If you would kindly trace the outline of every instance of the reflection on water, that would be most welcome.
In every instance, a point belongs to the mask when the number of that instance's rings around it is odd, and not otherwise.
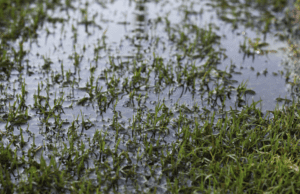
[[[246,40],[259,37],[270,44],[266,49],[275,49],[284,45],[271,34],[267,36],[238,24],[233,31],[232,26],[219,18],[226,15],[216,8],[212,9],[207,4],[212,1],[199,1],[191,3],[187,1],[148,1],[144,0],[130,1],[118,0],[103,4],[90,1],[88,7],[83,3],[77,2],[73,4],[80,9],[68,10],[68,14],[58,11],[53,11],[53,17],[62,17],[73,16],[71,22],[52,24],[48,23],[44,25],[36,44],[24,44],[25,49],[30,50],[30,54],[24,58],[32,64],[32,70],[36,75],[26,76],[26,82],[32,86],[28,88],[29,96],[33,96],[39,84],[49,82],[51,78],[60,75],[69,76],[70,80],[62,86],[53,86],[52,93],[55,94],[56,87],[64,91],[66,98],[65,103],[66,108],[84,98],[90,97],[86,89],[87,83],[93,76],[95,81],[104,92],[108,91],[108,81],[120,79],[117,92],[123,92],[116,107],[123,115],[123,121],[131,117],[136,108],[137,102],[129,100],[131,92],[122,91],[122,84],[126,83],[126,78],[134,82],[134,68],[141,70],[141,76],[144,83],[149,79],[149,83],[134,86],[135,91],[148,98],[144,105],[150,109],[155,109],[155,103],[165,99],[167,107],[173,107],[177,101],[179,105],[187,104],[191,107],[196,103],[204,107],[208,107],[205,94],[201,100],[201,88],[193,88],[184,84],[180,85],[178,80],[186,75],[176,75],[177,70],[183,71],[185,64],[193,64],[197,67],[203,66],[208,60],[205,55],[203,59],[195,59],[203,53],[195,49],[191,56],[185,56],[186,51],[184,47],[197,37],[197,33],[193,30],[193,26],[205,29],[212,23],[212,31],[221,37],[220,46],[226,50],[227,59],[215,60],[219,63],[216,68],[223,71],[233,68],[231,80],[237,80],[230,85],[235,86],[248,79],[248,87],[256,91],[256,95],[246,95],[248,103],[262,99],[262,111],[275,108],[277,97],[290,97],[290,93],[287,89],[284,76],[274,76],[273,73],[284,69],[280,66],[283,54],[279,52],[266,55],[256,54],[245,58],[240,46]],[[72,120],[81,111],[89,118],[93,120],[99,120],[99,107],[91,103],[84,106],[65,110],[64,119]],[[44,58],[52,61],[51,67],[52,75],[46,76],[39,72],[45,61]],[[232,98],[227,100],[228,107],[236,107],[236,95],[232,90]],[[129,67],[112,72],[111,61],[118,67],[123,65]],[[161,76],[171,74],[172,83],[165,83]],[[159,72],[149,71],[145,68],[151,69],[155,65],[164,67]],[[108,109],[102,120],[106,121],[110,118],[112,111]],[[251,18],[252,21],[261,13],[257,10]],[[32,107],[35,101],[28,97],[28,102]],[[98,122],[95,128],[102,128],[103,122]],[[91,75],[90,67],[96,67],[93,75]],[[210,88],[214,88],[220,82],[216,81]],[[160,57],[159,61],[154,61],[154,55]],[[189,33],[186,38],[180,31]],[[76,21],[84,22],[86,18],[85,26]],[[239,19],[240,24],[247,18]],[[45,33],[46,29],[50,29],[50,34]],[[108,75],[108,80],[105,81],[104,77]],[[246,12],[255,8],[247,8]],[[179,46],[175,45],[179,42],[183,43]],[[70,87],[74,84],[78,89]],[[74,66],[76,59],[79,64]],[[114,101],[112,97],[110,107]],[[76,36],[78,41],[73,41]],[[186,78],[186,83],[190,82]],[[264,74],[266,69],[268,73]],[[214,47],[218,47],[217,43]]]
[[[240,110],[247,104],[262,99],[262,111],[275,108],[277,97],[290,97],[290,92],[287,88],[286,77],[277,72],[284,68],[280,65],[284,53],[279,52],[261,56],[258,50],[259,44],[268,50],[276,49],[284,43],[277,41],[275,35],[259,33],[254,28],[247,28],[243,24],[247,19],[256,21],[256,25],[261,25],[259,18],[265,10],[257,10],[250,6],[237,9],[231,5],[225,9],[226,1],[153,1],[140,0],[96,1],[89,0],[85,2],[74,1],[74,9],[64,10],[50,10],[51,17],[63,17],[66,22],[54,23],[47,22],[41,27],[37,41],[24,43],[24,48],[28,53],[24,59],[28,71],[24,74],[13,70],[10,78],[3,77],[2,89],[6,88],[16,103],[25,103],[20,98],[22,80],[26,80],[27,91],[25,101],[32,119],[28,121],[30,132],[37,134],[34,142],[38,145],[46,145],[43,154],[50,152],[54,144],[58,142],[59,152],[66,147],[77,148],[86,146],[87,150],[91,144],[87,142],[93,138],[96,130],[102,130],[108,135],[107,140],[101,140],[101,145],[118,146],[114,150],[131,155],[136,155],[136,149],[131,149],[128,145],[135,141],[137,146],[143,146],[142,141],[156,141],[160,134],[155,136],[156,130],[164,136],[159,146],[179,141],[180,121],[177,127],[170,119],[178,119],[179,109],[184,112],[184,118],[192,125],[194,120],[199,120],[199,125],[203,125],[209,118],[213,111],[218,111],[220,118],[225,111]],[[241,84],[248,79],[248,86],[256,92],[248,90],[244,95]],[[155,111],[161,108],[161,117],[153,120]],[[261,43],[251,44],[258,37],[270,45]],[[70,146],[68,138],[73,138],[77,145]],[[138,147],[139,151],[145,153],[145,147]],[[125,164],[116,162],[125,171]],[[132,158],[133,165],[138,164],[137,159]],[[49,116],[53,110],[58,116]],[[212,2],[222,3],[211,7]],[[20,90],[14,89],[18,82]],[[227,16],[230,10],[233,16]],[[249,16],[252,10],[255,16]],[[5,107],[1,111],[10,110]],[[236,4],[240,1],[231,1]],[[117,142],[121,136],[122,141]],[[6,84],[6,78],[10,83]],[[165,106],[159,106],[164,102]]]
[[[137,60],[138,61],[139,61],[144,58],[143,53],[144,53],[146,48],[144,46],[148,38],[147,27],[147,18],[148,12],[145,0],[138,0],[136,1],[135,2],[135,10],[132,14],[134,15],[134,27],[132,31],[133,35],[134,34],[132,39],[133,43],[133,44],[137,50],[136,52]]]

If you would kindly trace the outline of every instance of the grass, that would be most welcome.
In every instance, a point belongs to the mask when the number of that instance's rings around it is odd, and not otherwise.
[[[126,41],[134,43],[133,51],[129,57],[121,57],[110,47],[108,29],[102,28],[96,15],[90,15],[91,4],[66,1],[14,1],[2,0],[0,4],[1,9],[0,14],[1,21],[5,21],[1,29],[0,60],[1,67],[0,104],[1,129],[0,134],[0,193],[204,193],[298,193],[300,189],[299,174],[300,105],[297,99],[276,98],[284,104],[264,113],[258,108],[260,101],[248,103],[245,97],[255,95],[256,91],[247,87],[247,82],[238,83],[235,79],[234,74],[241,74],[235,64],[231,63],[225,70],[218,67],[228,58],[221,44],[222,36],[218,35],[219,28],[212,24],[200,26],[193,23],[192,17],[203,14],[203,10],[196,11],[181,5],[177,12],[184,15],[178,22],[172,20],[168,15],[159,16],[149,24],[152,31],[157,31],[163,35],[142,36],[137,40],[135,36],[128,35]],[[283,25],[289,26],[293,21],[289,15],[284,16],[286,23],[277,21],[277,13],[284,13],[287,1],[248,1],[244,2],[215,0],[208,5],[214,8],[220,19],[231,24],[234,29],[240,25],[261,31],[267,35],[273,30],[282,34]],[[41,31],[46,28],[47,37],[58,36],[53,29],[45,25],[59,25],[69,28],[73,50],[67,52],[69,61],[58,60],[51,56],[40,54],[41,65],[29,60],[33,52],[24,45],[38,43]],[[271,51],[263,48],[269,44],[260,39],[247,39],[239,46],[245,57],[256,57],[258,50],[261,55],[272,55]],[[78,11],[80,18],[74,23],[69,23],[68,19],[51,15],[56,9],[70,17],[69,12]],[[269,9],[259,9],[260,17],[241,18],[240,8],[247,17],[256,7],[265,7]],[[297,95],[298,82],[296,78],[290,81],[290,74],[286,73],[287,84],[292,86],[294,94]],[[82,36],[93,38],[95,32],[101,36],[91,46],[87,40],[80,46]],[[290,48],[294,55],[294,60],[298,57],[297,47],[293,44]],[[153,44],[153,48],[144,48],[147,37]],[[109,3],[102,1],[96,1],[102,7],[108,7]],[[139,7],[147,6],[143,1],[138,1]],[[175,101],[170,105],[166,102],[171,99]],[[93,57],[87,59],[87,53]],[[268,77],[268,70],[263,73]],[[170,56],[165,58],[166,51]]]

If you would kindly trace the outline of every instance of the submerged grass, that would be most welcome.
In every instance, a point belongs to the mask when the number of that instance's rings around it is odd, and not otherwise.
[[[1,11],[0,16],[5,23],[1,30],[1,78],[0,183],[0,193],[194,193],[264,193],[299,193],[300,188],[299,175],[300,104],[297,100],[277,99],[285,102],[284,107],[263,113],[258,107],[259,102],[247,103],[246,96],[255,94],[254,90],[247,88],[246,82],[238,83],[231,77],[239,73],[234,63],[222,71],[218,67],[227,57],[220,41],[222,37],[216,34],[218,27],[212,24],[201,27],[192,22],[189,17],[203,14],[201,10],[193,12],[187,7],[181,6],[177,11],[185,15],[177,24],[166,16],[157,18],[149,25],[152,30],[159,30],[167,36],[142,37],[137,34],[127,39],[135,45],[135,52],[129,58],[110,55],[111,49],[106,42],[106,31],[98,25],[94,16],[89,16],[89,3],[85,3],[80,10],[81,16],[78,28],[70,24],[74,49],[69,56],[71,66],[42,55],[43,64],[38,67],[23,58],[31,52],[23,50],[23,43],[37,41],[39,29],[45,23],[67,23],[67,19],[53,17],[47,14],[57,9],[65,13],[76,8],[71,1],[2,1],[0,3]],[[240,8],[268,6],[274,12],[280,12],[287,5],[287,1],[248,1],[244,2],[215,0],[213,6],[217,11],[229,9],[238,17],[234,3],[239,3]],[[79,31],[81,24],[87,36],[92,36],[92,31],[97,29],[102,35],[89,51],[91,45],[83,46],[82,50],[78,49]],[[254,56],[256,51],[266,55],[268,51],[262,49],[268,43],[249,39],[240,47],[247,56]],[[234,26],[244,24],[254,26],[261,23],[260,19],[246,20],[226,19],[224,15],[220,18],[229,22]],[[143,52],[142,42],[150,38],[156,49]],[[277,17],[273,15],[266,19],[264,31],[266,34],[272,25],[268,22]],[[25,81],[32,76],[41,77],[34,86]],[[190,94],[193,105],[182,103],[185,93]],[[86,65],[85,52],[93,53],[93,60]],[[85,109],[92,109],[97,116],[92,118],[85,114]],[[163,50],[176,50],[170,54],[171,58],[165,58]],[[169,105],[168,101],[177,92],[181,95]],[[145,6],[145,1],[136,1],[140,10]],[[97,1],[102,7],[106,7],[106,1]],[[104,68],[100,65],[102,59],[107,61]],[[295,79],[293,87],[298,87]],[[261,8],[264,16],[266,10]],[[103,57],[103,52],[109,56]]]

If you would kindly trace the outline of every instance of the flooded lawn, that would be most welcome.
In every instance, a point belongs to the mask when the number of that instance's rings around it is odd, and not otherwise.
[[[298,193],[300,189],[299,174],[300,105],[298,100],[300,83],[299,52],[300,1],[276,0],[269,1],[257,0],[122,0],[60,0],[28,1],[4,0],[0,2],[0,69],[0,193],[215,193],[280,193]]]

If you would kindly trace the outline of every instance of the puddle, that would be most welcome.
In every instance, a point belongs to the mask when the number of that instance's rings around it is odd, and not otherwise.
[[[212,6],[222,1],[144,1],[120,0],[112,1],[90,0],[87,1],[71,1],[74,9],[66,8],[62,9],[63,5],[47,12],[52,19],[44,22],[37,31],[38,37],[23,43],[23,50],[27,53],[22,60],[23,71],[12,70],[10,78],[1,82],[7,93],[14,96],[4,104],[4,113],[9,111],[13,105],[27,104],[25,110],[18,109],[16,115],[27,114],[32,118],[17,126],[12,126],[13,130],[25,129],[29,126],[26,137],[28,150],[33,141],[30,135],[35,134],[35,150],[39,146],[48,162],[52,159],[48,153],[64,152],[64,146],[69,150],[94,149],[91,142],[93,138],[99,138],[99,142],[109,146],[111,150],[115,150],[133,155],[132,164],[139,165],[138,154],[129,147],[133,141],[146,144],[137,149],[143,154],[149,145],[153,146],[160,136],[165,136],[160,146],[172,144],[180,139],[179,135],[184,129],[175,126],[175,120],[183,116],[191,122],[197,118],[202,119],[199,123],[204,126],[214,112],[221,118],[224,112],[234,109],[241,111],[245,105],[261,100],[259,106],[264,114],[276,107],[278,97],[292,99],[295,91],[287,81],[287,67],[281,64],[288,60],[287,53],[279,49],[288,46],[286,41],[279,41],[276,29],[272,27],[269,33],[258,32],[260,27],[247,28],[243,21],[249,19],[256,22],[261,15],[261,11],[250,6],[251,18],[241,6],[241,18],[232,24],[234,17],[225,15],[231,10]],[[161,192],[166,192],[166,183],[160,184],[154,179],[162,173],[159,169],[150,179],[141,180],[142,188],[152,188],[157,184]],[[108,156],[106,161],[108,166],[112,166],[115,160]],[[86,164],[94,167],[98,164],[90,158]],[[132,190],[134,183],[130,182],[126,188],[121,189],[122,193],[127,189]],[[14,44],[16,51],[22,41],[20,38]],[[125,185],[124,180],[120,179],[117,185]],[[239,86],[246,82],[248,90]],[[25,82],[26,94],[21,90]],[[280,12],[276,17],[280,18],[285,16]],[[2,142],[7,145],[10,140],[6,139]],[[122,168],[129,165],[120,162]],[[113,169],[111,176],[117,176]],[[147,163],[144,157],[140,162]],[[214,132],[215,136],[219,134],[218,130]],[[101,130],[103,137],[97,133]],[[234,13],[240,13],[238,8]],[[73,159],[78,157],[73,154]],[[14,136],[20,136],[19,132]],[[3,123],[2,128],[7,126]],[[132,143],[133,147],[138,146]]]

